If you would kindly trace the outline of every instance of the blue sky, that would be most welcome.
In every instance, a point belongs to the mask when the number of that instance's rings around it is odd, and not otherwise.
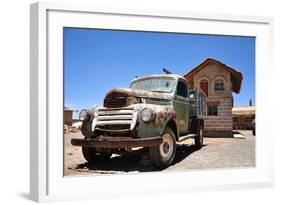
[[[65,105],[79,110],[83,108],[89,108],[95,105],[102,105],[106,92],[115,87],[128,87],[131,80],[138,76],[162,73],[162,68],[166,67],[174,73],[180,74],[184,74],[188,72],[193,68],[209,57],[219,60],[243,73],[244,80],[243,80],[241,92],[237,95],[233,93],[235,106],[248,105],[251,98],[255,105],[255,38],[250,37],[208,35],[167,33],[106,30],[70,28],[64,28],[64,95]]]

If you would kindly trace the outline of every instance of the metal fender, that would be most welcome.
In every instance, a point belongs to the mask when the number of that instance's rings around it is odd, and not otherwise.
[[[176,113],[173,109],[169,108],[165,108],[165,109],[157,113],[156,112],[156,117],[155,122],[157,125],[161,125],[161,130],[160,134],[162,135],[163,134],[165,129],[168,124],[168,123],[172,121],[174,124],[175,126],[176,124]],[[176,126],[175,129],[177,129]],[[176,135],[177,137],[177,134]]]

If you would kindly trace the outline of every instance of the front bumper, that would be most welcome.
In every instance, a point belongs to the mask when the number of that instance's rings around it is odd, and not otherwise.
[[[125,148],[144,147],[151,147],[160,145],[163,141],[161,137],[160,136],[154,137],[137,139],[128,137],[109,137],[99,136],[99,137],[87,139],[73,139],[71,140],[71,144],[75,146],[89,147],[104,148]]]

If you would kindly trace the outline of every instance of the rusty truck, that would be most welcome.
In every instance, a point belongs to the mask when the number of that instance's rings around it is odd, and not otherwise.
[[[75,138],[71,140],[72,145],[81,146],[84,158],[90,163],[94,163],[100,161],[108,160],[113,153],[127,153],[137,148],[142,148],[146,149],[152,163],[156,167],[163,169],[169,166],[173,163],[176,154],[177,142],[190,137],[194,138],[194,146],[200,149],[203,145],[203,134],[205,110],[205,101],[204,97],[199,91],[190,89],[187,80],[178,74],[160,74],[158,75],[151,75],[137,78],[132,81],[129,88],[115,88],[109,91],[105,96],[103,106],[90,109],[80,110],[79,119],[83,122],[81,129],[84,139]]]

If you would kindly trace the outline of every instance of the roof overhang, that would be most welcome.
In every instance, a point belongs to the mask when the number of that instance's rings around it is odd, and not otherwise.
[[[233,68],[217,60],[211,58],[207,58],[207,59],[197,66],[191,70],[191,71],[184,75],[184,76],[188,82],[191,87],[194,87],[194,75],[209,64],[215,64],[224,69],[230,72],[232,84],[232,91],[238,94],[239,93],[240,93],[243,77],[242,73],[241,73],[237,71]]]

